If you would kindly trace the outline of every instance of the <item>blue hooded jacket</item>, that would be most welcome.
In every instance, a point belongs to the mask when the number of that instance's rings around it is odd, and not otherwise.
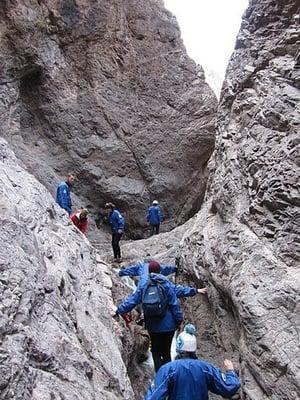
[[[70,215],[72,211],[72,204],[71,200],[70,187],[68,183],[64,181],[59,184],[57,188],[56,199],[56,203],[60,205],[60,207],[66,210],[69,214]]]
[[[163,214],[160,206],[158,205],[153,205],[148,208],[147,221],[152,225],[156,225],[163,221]]]
[[[151,274],[151,278],[161,284],[163,287],[168,300],[168,307],[166,313],[163,317],[145,317],[145,328],[150,332],[168,332],[176,330],[177,326],[181,323],[183,319],[183,315],[181,310],[179,304],[173,285],[167,278],[162,275],[158,274]],[[126,313],[130,311],[137,305],[142,303],[142,299],[143,293],[145,288],[148,283],[148,280],[144,280],[142,276],[140,281],[135,292],[126,299],[123,302],[117,309],[117,314],[122,314]]]
[[[224,374],[217,368],[207,362],[188,358],[173,361],[166,364],[161,367],[156,374],[154,382],[150,387],[144,399],[145,400],[209,400],[208,393],[209,391],[227,398],[231,397],[236,393],[240,386],[240,382],[238,377],[234,371],[228,371]]]
[[[144,270],[147,266],[147,272],[149,263],[143,263],[141,262],[133,265],[130,265],[124,269],[120,270],[119,272],[119,276],[131,276],[129,277],[141,276],[144,272]],[[176,266],[170,265],[161,265],[161,267],[160,274],[166,276],[176,272]]]
[[[147,281],[149,273],[148,270],[148,263],[139,263],[137,264],[128,266],[128,267],[119,271],[119,277],[126,276],[134,277],[136,276],[140,276],[145,279],[145,274]],[[197,289],[193,287],[186,286],[180,285],[176,285],[171,282],[170,283],[174,288],[177,298],[186,297],[191,297],[197,295]],[[160,274],[166,276],[176,272],[176,266],[170,265],[161,265]]]
[[[125,225],[125,220],[121,213],[116,209],[114,209],[109,215],[109,222],[111,226],[112,232],[117,232],[118,230],[122,230],[123,232]]]

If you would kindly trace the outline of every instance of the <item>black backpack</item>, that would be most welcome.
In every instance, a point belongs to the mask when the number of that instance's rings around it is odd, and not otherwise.
[[[153,280],[150,275],[150,277],[148,281],[143,292],[142,301],[143,312],[146,317],[161,317],[165,316],[167,310],[168,304],[167,297],[163,285]]]

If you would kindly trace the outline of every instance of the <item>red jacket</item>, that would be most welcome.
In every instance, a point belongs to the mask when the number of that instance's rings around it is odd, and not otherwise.
[[[80,219],[80,213],[78,212],[71,215],[70,218],[76,227],[83,233],[85,233],[87,229],[88,225],[87,218],[83,219]]]

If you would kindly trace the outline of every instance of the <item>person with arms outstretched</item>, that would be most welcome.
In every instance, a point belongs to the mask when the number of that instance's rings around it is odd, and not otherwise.
[[[233,396],[238,390],[240,386],[240,381],[234,369],[233,363],[229,360],[225,359],[224,364],[225,373],[222,373],[220,369],[205,361],[198,359],[196,353],[197,346],[196,337],[196,328],[191,324],[187,324],[183,332],[178,335],[176,342],[176,349],[177,355],[175,360],[164,365],[160,368],[156,375],[153,383],[150,387],[143,400],[208,400],[208,393],[211,392],[226,398]]]
[[[141,279],[134,293],[122,302],[113,313],[121,315],[127,313],[140,304],[142,304],[145,321],[145,327],[148,331],[151,339],[151,350],[154,362],[155,371],[158,371],[161,366],[171,360],[171,347],[172,339],[176,330],[180,325],[183,319],[183,315],[172,283],[164,276],[154,272],[158,270],[154,264],[153,269],[149,268],[150,276],[146,279]]]

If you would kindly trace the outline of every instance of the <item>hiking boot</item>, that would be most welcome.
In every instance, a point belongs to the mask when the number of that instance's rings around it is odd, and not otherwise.
[[[122,258],[120,257],[121,258],[117,258],[116,261],[118,263],[122,263]]]

